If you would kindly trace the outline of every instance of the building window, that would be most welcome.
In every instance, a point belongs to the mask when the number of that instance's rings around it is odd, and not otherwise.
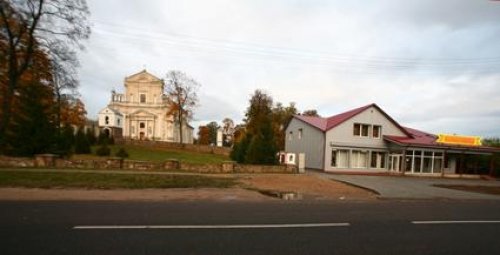
[[[120,120],[121,119],[117,118],[117,126],[120,126]]]
[[[109,117],[107,116],[105,116],[105,125],[108,125],[109,123]]]
[[[372,151],[371,156],[371,161],[370,166],[371,168],[384,169],[386,168],[385,163],[386,165],[386,153],[384,152],[378,152]]]
[[[370,125],[366,124],[363,124],[355,123],[353,129],[353,134],[354,136],[369,137],[369,135]]]
[[[349,150],[340,149],[338,150],[332,150],[331,159],[331,165],[332,167],[341,168],[348,168],[349,166]]]
[[[366,137],[370,136],[369,135],[369,130],[370,126],[365,124],[364,124],[360,127],[362,128],[361,132],[361,136]]]
[[[293,138],[293,131],[291,131],[290,130],[288,139],[291,141]]]
[[[140,128],[145,128],[145,123],[143,122],[140,123]]]
[[[367,168],[368,164],[368,151],[354,150],[353,150],[351,155],[351,159],[352,167],[355,168]]]
[[[372,133],[372,137],[375,138],[380,138],[381,136],[381,129],[382,127],[378,125],[374,125],[373,128]]]
[[[361,124],[356,124],[355,122],[353,130],[353,135],[356,136],[360,136],[361,134]]]
[[[441,173],[443,168],[444,156],[443,152],[423,151],[417,150],[413,151],[409,150],[411,151],[407,151],[406,170],[407,172],[418,173]]]
[[[298,138],[299,140],[302,139],[303,131],[303,129],[301,128],[299,129],[298,130]]]
[[[146,94],[140,94],[140,103],[146,103]]]

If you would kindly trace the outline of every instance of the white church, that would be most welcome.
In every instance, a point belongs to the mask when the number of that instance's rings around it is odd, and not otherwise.
[[[144,70],[136,74],[126,77],[124,81],[125,93],[122,94],[112,91],[110,103],[98,113],[98,124],[101,131],[118,138],[141,140],[150,140],[172,142],[180,142],[179,124],[173,114],[169,114],[169,101],[167,95],[164,94],[164,81]],[[193,128],[187,122],[183,122],[182,131],[183,139],[183,143],[193,143]]]

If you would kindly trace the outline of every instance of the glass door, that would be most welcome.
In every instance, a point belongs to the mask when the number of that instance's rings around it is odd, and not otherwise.
[[[399,172],[401,171],[402,155],[398,154],[391,154],[389,157],[389,170],[395,172]]]

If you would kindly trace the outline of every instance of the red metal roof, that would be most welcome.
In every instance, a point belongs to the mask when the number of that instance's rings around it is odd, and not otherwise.
[[[294,117],[307,123],[319,129],[324,132],[325,132],[337,126],[355,116],[372,107],[377,108],[380,112],[403,132],[409,136],[412,136],[410,134],[388,115],[379,107],[374,103],[361,107],[339,114],[327,118],[296,115]]]
[[[425,147],[447,149],[470,150],[476,151],[489,152],[499,152],[500,149],[491,147],[483,146],[468,146],[445,144],[436,142],[438,138],[438,136],[418,130],[412,128],[404,127],[413,137],[394,136],[388,135],[384,135],[384,139],[388,141],[407,146]]]

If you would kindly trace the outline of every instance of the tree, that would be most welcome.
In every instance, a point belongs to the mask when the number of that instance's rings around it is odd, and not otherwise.
[[[235,129],[234,123],[232,119],[228,118],[224,118],[222,122],[223,123],[222,127],[223,135],[223,146],[230,147],[228,146],[232,146],[233,142],[234,135]]]
[[[35,83],[20,88],[19,93],[16,97],[16,113],[13,117],[6,135],[6,144],[5,153],[16,156],[30,156],[41,153],[48,153],[53,148],[55,140],[54,141],[55,128],[51,119],[50,111],[51,107],[50,95],[52,91],[47,87],[42,84],[39,84]]]
[[[207,129],[208,127],[209,133],[209,144],[217,145],[217,135],[219,127],[219,125],[214,121],[211,122],[206,125]]]
[[[72,153],[72,149],[75,143],[75,136],[73,127],[70,125],[63,125],[62,130],[58,136],[57,147],[55,153],[59,154],[63,156],[68,156]]]
[[[82,101],[78,98],[71,97],[71,96],[66,95],[61,98],[61,102],[55,104],[60,107],[56,111],[56,115],[59,119],[59,123],[60,125],[64,124],[68,124],[76,126],[84,126],[86,122],[86,113],[85,106]]]
[[[285,140],[285,132],[284,128],[292,118],[298,111],[295,106],[293,102],[288,105],[290,106],[284,107],[279,101],[272,110],[272,119],[273,125],[272,125],[275,138],[276,146],[277,150],[284,150]]]
[[[199,126],[198,133],[198,144],[204,145],[208,145],[210,144],[209,129],[207,126]]]
[[[174,114],[178,125],[179,125],[180,143],[183,144],[183,127],[186,121],[192,118],[194,109],[197,105],[198,102],[197,91],[200,86],[198,82],[191,78],[181,71],[171,70],[166,75],[166,83],[165,92],[168,97],[170,107],[169,114]]]
[[[246,126],[245,134],[242,140],[233,146],[232,158],[240,162],[254,164],[272,164],[276,163],[276,153],[277,153],[274,134],[272,126],[272,109],[273,101],[271,97],[259,90],[256,90],[250,100],[250,105],[247,109],[245,122]]]
[[[490,138],[486,138],[482,139],[482,145],[486,146],[495,147],[500,147],[500,137],[488,137]]]
[[[90,145],[84,132],[84,131],[83,127],[80,127],[77,132],[75,139],[75,154],[87,154],[91,153]]]
[[[303,111],[301,115],[305,116],[320,117],[320,116],[317,112],[317,110],[313,109],[309,110],[307,110]]]
[[[85,0],[26,0],[22,1],[4,0],[0,2],[0,26],[1,30],[0,37],[0,63],[5,63],[7,82],[1,82],[5,87],[2,97],[0,123],[0,150],[5,145],[5,135],[12,116],[12,103],[15,93],[19,88],[20,82],[22,77],[32,64],[38,50],[48,55],[52,67],[56,63],[65,68],[72,68],[78,64],[75,48],[83,49],[82,40],[88,38],[90,31],[87,18],[89,13]]]

